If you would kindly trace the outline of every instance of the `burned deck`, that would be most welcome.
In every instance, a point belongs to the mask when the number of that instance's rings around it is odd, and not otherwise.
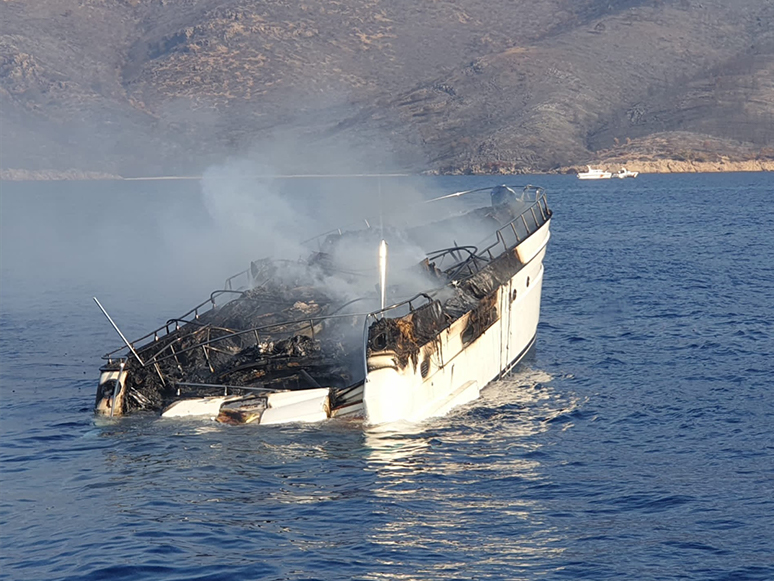
[[[95,408],[109,414],[161,409],[180,398],[238,396],[254,400],[253,405],[261,407],[260,394],[331,388],[330,408],[353,406],[368,372],[365,361],[373,352],[393,352],[397,366],[420,365],[420,349],[461,317],[468,314],[463,340],[473,341],[499,318],[494,292],[524,266],[515,248],[550,219],[551,213],[539,188],[533,199],[497,201],[492,194],[493,205],[397,234],[393,237],[425,249],[426,257],[400,275],[390,295],[411,297],[384,310],[377,308],[372,279],[363,284],[362,275],[348,263],[346,248],[353,242],[362,247],[383,233],[373,231],[339,232],[329,235],[306,261],[293,262],[265,259],[254,262],[244,274],[250,282],[245,290],[225,289],[213,292],[210,298],[181,317],[176,318],[129,345],[132,351],[122,348],[107,354]],[[456,243],[457,232],[490,232],[484,248]],[[359,296],[341,296],[332,282],[365,291]],[[236,415],[225,408],[224,422]]]

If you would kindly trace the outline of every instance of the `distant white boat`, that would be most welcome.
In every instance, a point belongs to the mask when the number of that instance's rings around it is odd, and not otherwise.
[[[601,169],[591,168],[591,166],[587,166],[588,170],[587,172],[580,172],[577,174],[578,178],[586,180],[591,179],[609,179],[612,177],[612,173]]]
[[[637,177],[639,172],[627,170],[624,166],[615,174],[616,177],[621,178],[635,178]]]

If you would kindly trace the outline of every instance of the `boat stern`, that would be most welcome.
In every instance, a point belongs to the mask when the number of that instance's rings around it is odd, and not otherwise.
[[[96,395],[94,409],[95,413],[99,415],[116,416],[123,415],[125,389],[127,373],[122,363],[114,367],[110,366],[101,368],[99,383]]]

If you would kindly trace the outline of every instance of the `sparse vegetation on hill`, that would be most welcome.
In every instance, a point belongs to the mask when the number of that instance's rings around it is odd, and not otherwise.
[[[384,170],[487,173],[565,170],[572,166],[598,162],[651,164],[651,169],[670,167],[666,162],[698,164],[769,162],[774,144],[774,5],[768,0],[529,0],[466,0],[419,3],[409,0],[276,1],[220,0],[5,0],[0,3],[0,163],[7,176],[67,170],[127,175],[194,173],[223,158],[257,148],[285,171]]]

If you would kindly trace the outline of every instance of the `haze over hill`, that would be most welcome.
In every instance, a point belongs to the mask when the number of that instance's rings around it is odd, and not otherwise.
[[[274,171],[290,173],[365,171],[549,171],[568,166],[603,161],[667,161],[774,160],[774,4],[769,0],[435,0],[288,1],[196,0],[3,0],[0,4],[0,121],[2,125],[0,160],[3,169],[96,171],[125,175],[195,173],[227,156],[258,150]]]

